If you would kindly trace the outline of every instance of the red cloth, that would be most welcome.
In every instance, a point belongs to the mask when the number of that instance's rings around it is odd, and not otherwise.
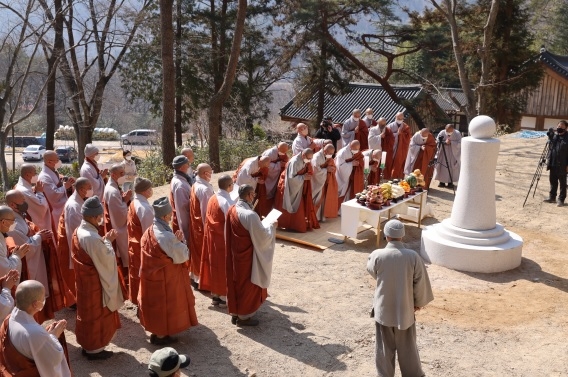
[[[253,247],[252,240],[249,233],[239,221],[236,207],[233,205],[228,211],[226,219],[226,265],[227,287],[227,298],[228,312],[235,315],[248,315],[257,311],[260,306],[267,298],[267,289],[262,288],[252,283],[251,279],[253,252]]]
[[[278,227],[303,233],[307,232],[307,230],[318,229],[320,228],[313,203],[311,184],[311,180],[304,180],[302,191],[302,198],[297,211],[293,214],[283,208],[283,200],[286,182],[287,168],[281,174],[278,184],[275,200],[275,208],[283,213],[278,220]],[[313,169],[311,163],[307,163],[304,168],[296,173],[298,175],[313,175]]]
[[[392,161],[392,169],[391,178],[396,179],[400,179],[404,178],[404,167],[406,160],[410,143],[410,139],[412,135],[410,127],[405,123],[403,123],[398,132],[398,141],[396,153]]]
[[[429,163],[435,155],[436,151],[436,141],[433,135],[429,133],[426,141],[424,150],[421,149],[418,154],[412,170],[419,169],[424,176],[425,182],[425,189],[429,188],[429,185],[431,180],[433,167],[428,167]]]
[[[138,294],[140,324],[148,331],[159,336],[163,336],[176,334],[198,324],[195,308],[195,299],[191,288],[189,274],[186,264],[174,264],[171,258],[162,250],[157,241],[154,232],[153,227],[149,227],[144,233],[141,240],[141,254],[140,287]]]
[[[319,203],[314,203],[314,209],[317,214],[320,207],[324,204],[323,215],[326,218],[336,218],[338,215],[339,207],[338,190],[338,186],[336,177],[335,172],[328,171],[326,177],[326,181],[322,190],[322,194],[321,199]],[[328,170],[331,166],[335,168],[335,163],[333,159],[326,160]]]
[[[351,161],[359,161],[359,166],[353,166],[349,180],[349,188],[350,192],[349,197],[351,198],[355,198],[355,194],[364,191],[364,156],[361,149],[352,157]]]
[[[382,151],[386,152],[385,169],[384,167],[383,177],[386,181],[391,179],[393,159],[394,135],[392,131],[389,127],[385,126],[386,130],[385,131],[385,137],[381,141],[381,147]]]
[[[196,185],[193,185],[191,190],[190,203],[190,238],[189,242],[190,258],[190,270],[195,276],[199,276],[201,261],[201,254],[203,246],[204,230],[204,222],[201,215],[200,201],[195,194],[195,189]]]
[[[141,250],[140,243],[143,233],[141,224],[135,210],[134,201],[132,201],[129,206],[127,218],[129,263],[128,273],[129,281],[129,293],[128,297],[133,304],[138,305],[139,275],[141,259]]]
[[[4,319],[0,329],[0,377],[40,377],[39,372],[33,360],[29,359],[20,353],[12,344],[9,335],[9,320],[11,316],[9,315]]]
[[[256,190],[255,189],[257,202],[256,204],[255,211],[261,218],[267,216],[273,207],[274,199],[267,199],[267,192],[265,183],[257,183]],[[263,181],[267,180],[268,172],[268,166],[259,170],[257,179],[258,178]]]
[[[54,319],[56,312],[67,306],[71,306],[75,301],[74,295],[69,290],[66,285],[61,272],[57,252],[52,238],[42,242],[42,250],[46,267],[48,286],[45,288],[49,295],[42,310],[34,315],[35,320],[40,324],[47,320]],[[20,276],[20,281],[30,280],[29,273],[25,257],[22,261],[22,268]],[[30,221],[26,219],[29,230],[28,234],[29,238],[41,230]],[[14,240],[10,237],[6,237],[7,248],[11,251],[16,246]]]
[[[129,284],[128,278],[129,274],[128,269],[123,266],[121,259],[117,253],[117,262],[119,281],[122,292],[125,299],[129,297],[128,293],[129,291],[128,282]],[[113,229],[110,217],[108,206],[106,202],[104,204],[104,216],[105,220],[104,225],[104,229],[102,237],[107,233]],[[116,253],[117,248],[116,241],[113,241],[112,244]],[[100,233],[100,228],[99,229],[99,235]]]
[[[361,119],[359,120],[359,124],[358,126],[359,130],[355,132],[354,140],[358,140],[360,143],[360,149],[361,151],[369,149],[368,140],[368,136],[369,130],[367,125],[365,121]]]
[[[57,251],[60,269],[62,277],[71,295],[69,298],[72,302],[68,305],[75,303],[76,290],[75,281],[75,274],[74,270],[70,268],[70,254],[69,245],[66,232],[65,217],[65,212],[63,211],[60,217],[56,236],[58,241]]]
[[[215,194],[208,202],[204,232],[204,238],[199,277],[200,275],[199,287],[203,290],[209,291],[220,296],[226,296],[227,292],[226,272],[225,239],[224,231],[225,229],[225,215],[221,209],[217,196]]]
[[[91,258],[80,245],[76,230],[73,235],[72,244],[72,251],[73,263],[76,276],[77,298],[76,327],[75,331],[77,342],[84,350],[91,351],[104,347],[109,344],[117,329],[121,327],[118,311],[111,312],[106,306],[103,306],[103,291],[98,272]]]

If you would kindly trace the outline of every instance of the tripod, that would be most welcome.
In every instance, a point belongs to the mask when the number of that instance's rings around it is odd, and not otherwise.
[[[546,164],[546,160],[549,150],[551,141],[549,135],[549,139],[546,144],[544,148],[538,163],[537,168],[534,174],[528,191],[524,201],[523,206],[524,207],[534,184],[533,198],[534,198],[536,191],[542,172],[543,168]]]
[[[437,140],[437,151],[433,159],[429,162],[428,166],[436,168],[435,167],[437,164],[442,166],[446,168],[451,182],[453,183],[453,179],[450,167],[449,166],[448,161],[447,154],[445,150],[445,142],[441,136],[440,134],[440,136]],[[446,164],[444,164],[438,160],[437,156],[439,155],[440,151],[441,150],[442,150]],[[455,196],[455,188],[452,184],[452,189]],[[432,169],[432,174],[430,177],[430,181],[432,177],[434,169]]]

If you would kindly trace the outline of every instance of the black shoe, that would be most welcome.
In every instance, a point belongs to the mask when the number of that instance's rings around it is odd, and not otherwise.
[[[171,344],[177,342],[177,339],[170,336],[169,335],[161,338],[154,334],[151,334],[150,341],[151,344],[158,345],[166,345]]]
[[[453,183],[448,183],[447,187],[450,188],[454,188],[454,187]]]
[[[447,187],[446,186],[444,182],[440,182],[438,185],[438,187],[442,187],[441,188]]]
[[[192,280],[191,281],[191,286],[196,290],[198,290],[198,283]]]
[[[77,310],[77,306],[76,303],[68,307],[69,309],[75,311]]]
[[[113,352],[111,351],[104,350],[100,352],[96,353],[87,353],[83,348],[82,353],[82,355],[86,357],[89,360],[104,360],[108,359],[113,356]]]
[[[237,324],[238,316],[231,316],[231,322],[234,326],[235,325]]]
[[[223,300],[219,297],[213,297],[212,300],[212,305],[217,307],[224,308],[227,306],[226,303],[227,302]]]
[[[563,207],[565,205],[564,202],[559,200],[557,203],[557,207]]]
[[[544,202],[549,203],[554,203],[556,200],[556,198],[548,197],[550,198],[545,199]]]
[[[259,323],[259,321],[255,319],[251,318],[249,318],[245,320],[243,320],[239,318],[238,320],[237,318],[237,325],[238,327],[249,326],[257,326]]]

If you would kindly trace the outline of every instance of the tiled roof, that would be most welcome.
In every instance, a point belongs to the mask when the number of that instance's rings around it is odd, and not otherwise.
[[[463,107],[466,103],[466,99],[462,89],[456,88],[442,88],[438,91],[434,92],[431,94],[440,108],[442,108],[445,112],[452,111],[460,111],[460,106],[455,102],[457,102]]]
[[[543,48],[539,56],[539,60],[544,63],[548,66],[553,70],[568,79],[568,56],[562,56],[550,53]]]
[[[324,116],[330,116],[336,122],[340,123],[351,116],[353,109],[360,109],[364,112],[365,109],[370,107],[374,110],[375,118],[384,117],[392,120],[397,112],[405,112],[405,107],[394,102],[388,95],[381,85],[374,84],[350,83],[349,90],[346,94],[332,95],[326,93],[325,98],[325,105]],[[316,114],[317,94],[314,94],[307,102],[299,106],[295,104],[293,99],[279,111],[282,119],[291,119],[312,120],[316,118]],[[403,99],[410,100],[416,99],[422,91],[422,87],[418,85],[411,85],[407,86],[394,86],[393,88],[398,96]]]

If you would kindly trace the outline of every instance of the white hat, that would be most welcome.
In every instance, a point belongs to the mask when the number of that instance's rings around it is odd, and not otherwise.
[[[385,236],[387,236],[391,238],[398,239],[403,238],[405,234],[405,231],[404,224],[398,220],[393,219],[387,222],[384,227],[384,232]]]

